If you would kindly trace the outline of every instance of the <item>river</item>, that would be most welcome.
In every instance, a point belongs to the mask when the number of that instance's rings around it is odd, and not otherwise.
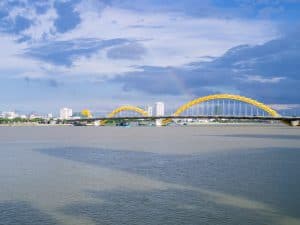
[[[300,225],[300,129],[286,126],[274,125],[208,125],[196,127],[164,127],[160,128],[150,127],[41,127],[0,127],[0,225],[84,225],[178,225],[238,225],[245,224]]]

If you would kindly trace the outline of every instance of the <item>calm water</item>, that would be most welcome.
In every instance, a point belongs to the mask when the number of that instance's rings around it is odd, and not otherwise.
[[[174,128],[121,128],[67,127],[0,127],[0,225],[33,225],[37,224],[56,225],[70,224],[123,225],[176,225],[214,225],[225,224],[232,225],[251,224],[260,225],[264,224],[293,225],[300,225],[300,129],[281,126],[266,126],[262,127],[250,126],[204,126],[206,127]]]

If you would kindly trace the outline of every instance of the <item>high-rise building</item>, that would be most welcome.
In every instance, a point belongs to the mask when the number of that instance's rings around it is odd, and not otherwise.
[[[156,102],[155,105],[155,115],[158,116],[164,116],[165,112],[165,107],[163,102]]]
[[[164,116],[165,112],[165,110],[164,103],[162,102],[156,102],[155,105],[155,116]],[[156,119],[156,123],[155,121],[157,127],[163,126],[162,125],[162,119]]]
[[[146,110],[149,116],[152,116],[153,114],[153,107],[152,106],[148,106],[147,105]]]
[[[60,109],[60,119],[69,119],[71,118],[73,114],[72,109],[68,108],[64,108]]]

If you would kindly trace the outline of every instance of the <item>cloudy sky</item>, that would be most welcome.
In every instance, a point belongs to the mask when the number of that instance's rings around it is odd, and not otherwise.
[[[153,103],[158,100],[165,101],[169,108],[180,105],[186,101],[202,95],[227,92],[252,97],[268,104],[285,105],[295,105],[300,103],[300,0],[142,0],[0,0],[0,111],[13,110],[47,112],[56,112],[62,106],[72,107],[76,110],[88,108],[94,111],[105,111],[122,104],[144,105]]]

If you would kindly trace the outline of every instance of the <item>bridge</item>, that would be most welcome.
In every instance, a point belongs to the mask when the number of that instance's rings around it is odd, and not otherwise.
[[[100,121],[100,125],[104,125],[110,121],[124,120],[151,121],[156,121],[156,124],[165,126],[172,123],[177,120],[187,119],[198,120],[204,119],[225,120],[241,120],[274,121],[280,121],[286,124],[294,126],[299,126],[300,122],[300,117],[282,116],[276,111],[269,106],[253,99],[238,95],[228,94],[217,94],[213,95],[210,95],[198,98],[188,102],[178,107],[176,111],[170,115],[156,116],[149,115],[147,111],[140,107],[128,105],[122,106],[115,109],[106,116],[93,118],[89,110],[83,110],[82,113],[85,117],[85,118],[67,120],[68,123]],[[123,113],[127,111],[127,115]]]

